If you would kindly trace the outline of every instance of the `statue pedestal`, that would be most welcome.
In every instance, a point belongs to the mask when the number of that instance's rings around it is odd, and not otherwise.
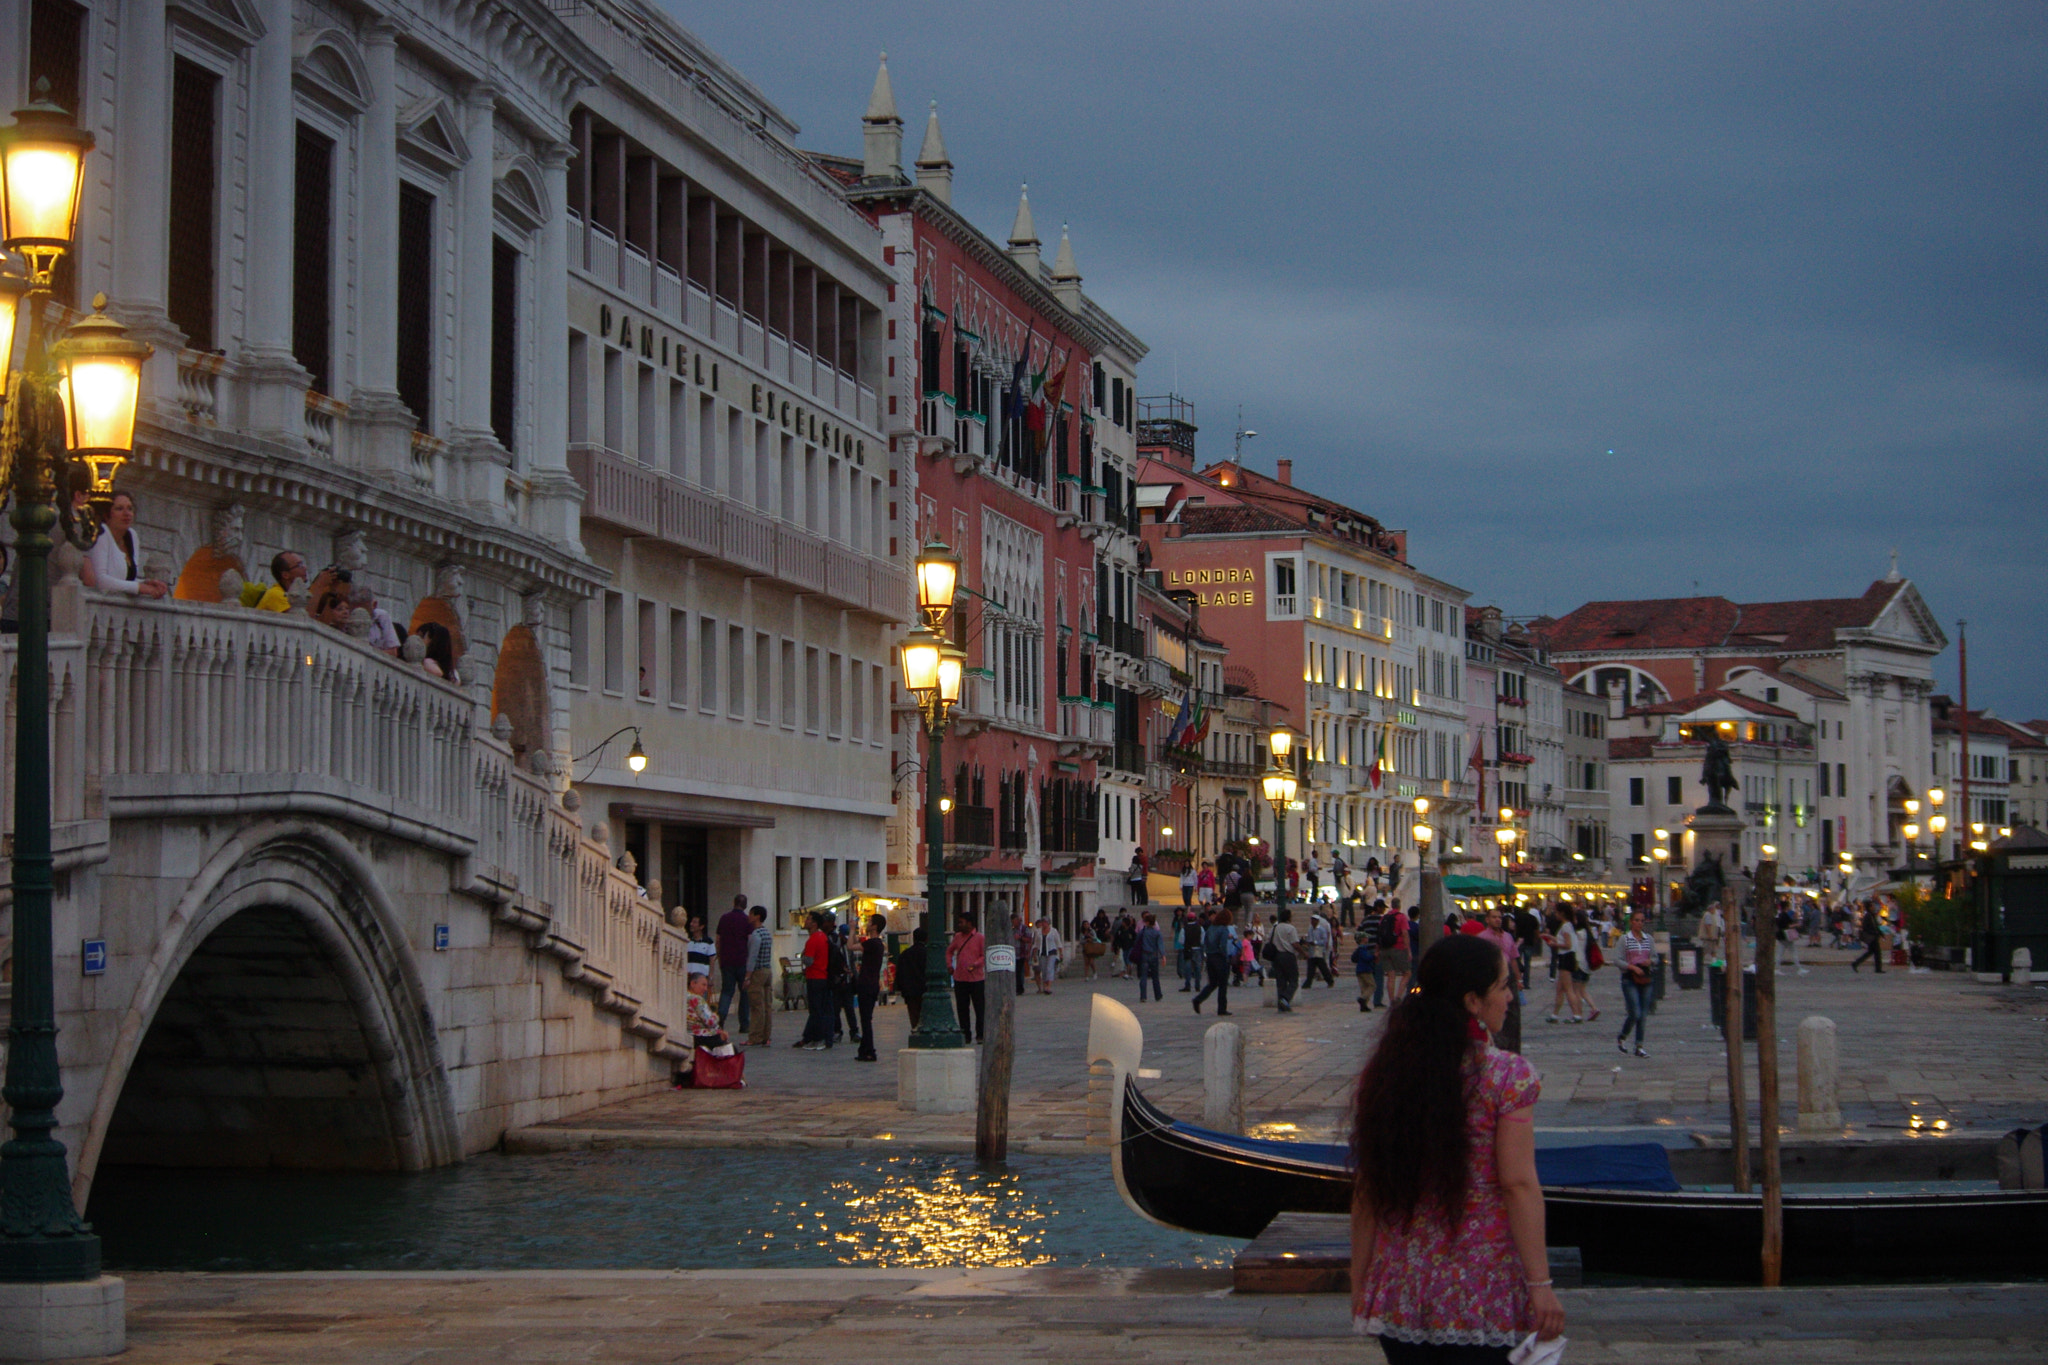
[[[1692,865],[1697,866],[1703,855],[1712,854],[1721,861],[1725,873],[1732,882],[1743,864],[1742,837],[1748,823],[1741,815],[1726,807],[1707,806],[1697,811],[1688,819],[1688,830],[1693,836]]]

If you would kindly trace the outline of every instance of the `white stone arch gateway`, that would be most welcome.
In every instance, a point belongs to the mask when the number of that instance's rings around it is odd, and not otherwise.
[[[74,1180],[75,1202],[85,1209],[94,1175],[102,1159],[170,1165],[262,1165],[417,1170],[457,1161],[463,1152],[428,998],[403,927],[369,860],[336,829],[311,821],[280,821],[245,828],[226,838],[206,861],[163,924],[117,1033],[79,1153]]]

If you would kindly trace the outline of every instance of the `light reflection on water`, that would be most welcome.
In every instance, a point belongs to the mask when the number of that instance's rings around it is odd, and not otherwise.
[[[96,1180],[88,1215],[104,1239],[106,1265],[113,1269],[244,1271],[372,1269],[983,1267],[1060,1266],[1227,1267],[1240,1244],[1158,1228],[1124,1207],[1100,1158],[1019,1157],[1000,1170],[982,1171],[968,1157],[918,1153],[706,1150],[477,1157],[456,1167],[410,1175],[106,1168]]]

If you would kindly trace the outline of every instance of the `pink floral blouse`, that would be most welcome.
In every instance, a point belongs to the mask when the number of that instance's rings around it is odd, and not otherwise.
[[[1512,1240],[1495,1161],[1495,1129],[1501,1115],[1536,1103],[1541,1084],[1531,1064],[1519,1055],[1495,1049],[1490,1042],[1476,1046],[1468,1063],[1469,1184],[1462,1220],[1454,1230],[1439,1213],[1419,1212],[1406,1227],[1379,1225],[1365,1287],[1364,1311],[1354,1324],[1361,1332],[1413,1343],[1513,1347],[1535,1328],[1523,1270]]]

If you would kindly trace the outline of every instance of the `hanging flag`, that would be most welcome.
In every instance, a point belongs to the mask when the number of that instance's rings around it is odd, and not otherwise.
[[[1194,716],[1195,701],[1192,689],[1190,689],[1177,714],[1166,738],[1165,747],[1171,749],[1183,747]]]
[[[1381,787],[1385,762],[1385,737],[1383,729],[1379,735],[1374,760],[1370,767],[1368,775],[1371,787],[1376,790]]]
[[[1048,377],[1042,369],[1034,382],[1034,404],[1031,428],[1034,449],[1042,455],[1049,441],[1051,424],[1058,417],[1068,365],[1063,359],[1059,369]],[[1050,354],[1046,362],[1050,366]]]
[[[1483,753],[1483,739],[1475,735],[1475,746],[1467,769],[1477,771],[1477,809],[1484,810],[1488,809],[1484,782],[1485,776],[1485,763]]]

